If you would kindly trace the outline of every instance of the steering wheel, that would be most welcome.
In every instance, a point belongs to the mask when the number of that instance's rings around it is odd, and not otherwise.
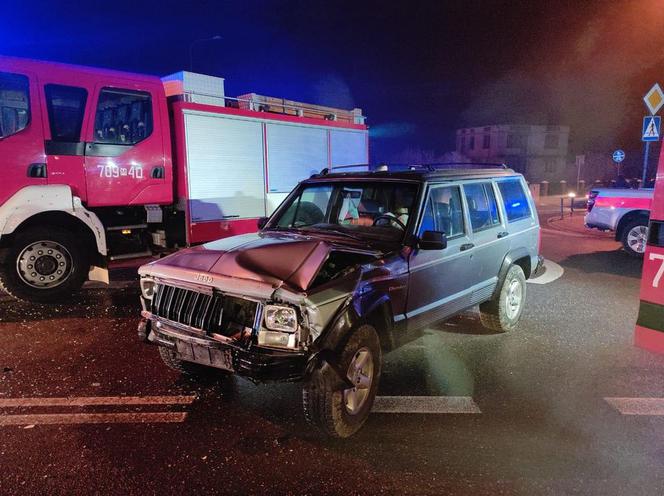
[[[396,217],[388,214],[381,214],[376,217],[373,222],[372,226],[379,226],[378,222],[382,219],[384,220],[388,220],[390,225],[393,223],[397,225],[401,229],[405,231],[407,229],[405,224]]]

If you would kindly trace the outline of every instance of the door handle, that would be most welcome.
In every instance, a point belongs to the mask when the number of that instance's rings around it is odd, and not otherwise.
[[[33,163],[28,166],[27,171],[27,176],[34,178],[47,178],[47,163]]]
[[[497,234],[497,238],[502,238],[508,236],[509,234],[508,232],[502,231],[504,232],[500,232]]]
[[[151,178],[154,179],[164,179],[165,175],[165,170],[163,166],[156,166],[152,168],[151,173]]]
[[[465,243],[467,244],[462,244],[460,247],[460,251],[465,251],[470,249],[474,247],[475,245],[472,243]]]

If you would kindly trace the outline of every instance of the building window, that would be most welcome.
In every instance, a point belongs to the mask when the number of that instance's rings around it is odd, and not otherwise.
[[[507,148],[522,148],[524,140],[523,141],[523,136],[518,134],[508,134],[507,139]]]
[[[555,134],[547,134],[545,137],[545,148],[552,149],[558,148],[559,144],[559,135]]]
[[[468,150],[473,150],[474,148],[475,137],[471,135],[469,138],[468,145]]]
[[[483,148],[486,149],[490,148],[491,136],[490,134],[485,134],[483,137]]]
[[[544,167],[545,173],[551,174],[556,172],[556,159],[552,158],[546,158],[544,162]]]
[[[462,136],[460,140],[460,144],[459,151],[463,152],[465,148],[466,143],[465,138],[465,136]]]
[[[4,138],[17,133],[26,128],[30,119],[29,90],[28,78],[24,75],[2,72],[0,74],[0,138]]]
[[[60,142],[79,142],[87,98],[87,91],[83,88],[51,84],[45,85],[45,93],[51,133],[51,140]]]

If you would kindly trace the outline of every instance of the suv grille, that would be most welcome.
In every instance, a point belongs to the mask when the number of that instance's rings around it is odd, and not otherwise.
[[[230,337],[248,327],[253,328],[258,304],[255,302],[217,293],[207,294],[187,289],[162,284],[158,284],[155,289],[155,293],[152,300],[151,311],[156,316],[194,328],[203,330],[207,333],[215,333]]]

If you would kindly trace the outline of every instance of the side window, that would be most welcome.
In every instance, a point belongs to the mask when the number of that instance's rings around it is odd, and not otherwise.
[[[434,186],[430,190],[424,206],[425,210],[420,228],[420,235],[427,230],[443,231],[449,239],[464,233],[464,227],[462,206],[460,189],[456,186],[452,186],[438,187]]]
[[[29,90],[29,82],[27,77],[22,75],[4,72],[0,72],[0,139],[10,136],[19,132],[26,128],[30,119]]]
[[[497,205],[495,197],[491,183],[471,183],[463,185],[470,216],[472,229],[475,232],[490,228],[500,224]]]
[[[511,179],[509,180],[501,181],[497,183],[503,199],[508,221],[511,222],[526,218],[531,216],[530,208],[526,194],[523,188],[522,183],[519,179]]]
[[[151,134],[153,129],[152,106],[151,97],[148,92],[107,88],[101,90],[96,112],[94,131],[95,143],[123,145],[134,145],[145,139]]]
[[[45,92],[52,141],[65,142],[79,142],[87,98],[87,91],[83,88],[51,84],[47,84],[44,88]]]

